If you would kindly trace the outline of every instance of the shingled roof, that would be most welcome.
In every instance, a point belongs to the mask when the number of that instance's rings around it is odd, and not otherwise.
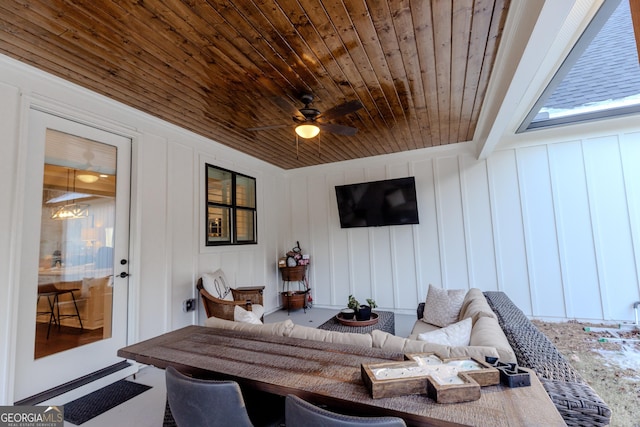
[[[640,94],[640,71],[629,5],[628,1],[622,1],[576,63],[544,105],[543,110],[556,109],[571,109],[609,100],[618,100]]]

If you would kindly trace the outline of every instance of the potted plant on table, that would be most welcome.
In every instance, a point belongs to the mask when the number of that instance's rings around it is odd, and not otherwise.
[[[348,304],[348,309],[352,309],[355,314],[356,320],[361,321],[370,320],[371,316],[371,310],[377,307],[375,300],[371,299],[366,300],[368,305],[363,305],[358,302],[353,295],[349,295]]]

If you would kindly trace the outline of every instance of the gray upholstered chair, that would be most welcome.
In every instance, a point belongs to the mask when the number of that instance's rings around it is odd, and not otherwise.
[[[313,405],[294,395],[287,395],[285,403],[285,419],[287,427],[329,427],[333,426],[340,427],[354,427],[359,426],[382,427],[401,427],[406,426],[405,422],[401,418],[393,417],[360,417],[344,415],[332,412]]]
[[[166,369],[166,376],[167,396],[172,415],[178,427],[209,427],[218,426],[222,427],[231,426],[237,427],[252,426],[252,423],[248,415],[239,385],[232,381],[216,381],[196,379],[182,374],[169,365]]]

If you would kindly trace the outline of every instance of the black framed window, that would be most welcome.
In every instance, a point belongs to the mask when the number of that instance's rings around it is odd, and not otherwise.
[[[256,179],[255,178],[211,165],[206,163],[206,246],[222,245],[251,244],[257,243]]]

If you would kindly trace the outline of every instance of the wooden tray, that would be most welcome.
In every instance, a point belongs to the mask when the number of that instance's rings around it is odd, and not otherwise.
[[[375,399],[389,397],[394,397],[413,394],[426,394],[438,403],[457,403],[478,400],[481,395],[480,387],[498,384],[500,379],[498,370],[485,362],[478,361],[470,357],[450,358],[441,359],[432,353],[406,354],[404,357],[411,360],[401,362],[389,362],[374,364],[361,364],[361,377],[371,396]],[[382,379],[376,378],[375,371],[379,369],[415,369],[419,365],[413,357],[426,357],[433,356],[442,363],[461,361],[471,361],[478,365],[481,369],[459,372],[456,378],[457,383],[448,384],[440,381],[433,376],[434,372],[422,374],[414,374],[408,373],[407,377],[398,376]],[[432,366],[437,367],[438,363]]]
[[[337,320],[342,324],[346,326],[360,327],[373,325],[378,323],[378,314],[372,312],[369,320],[360,321],[355,319],[355,315],[353,319],[346,319],[342,317],[342,313],[338,313],[336,316]]]

